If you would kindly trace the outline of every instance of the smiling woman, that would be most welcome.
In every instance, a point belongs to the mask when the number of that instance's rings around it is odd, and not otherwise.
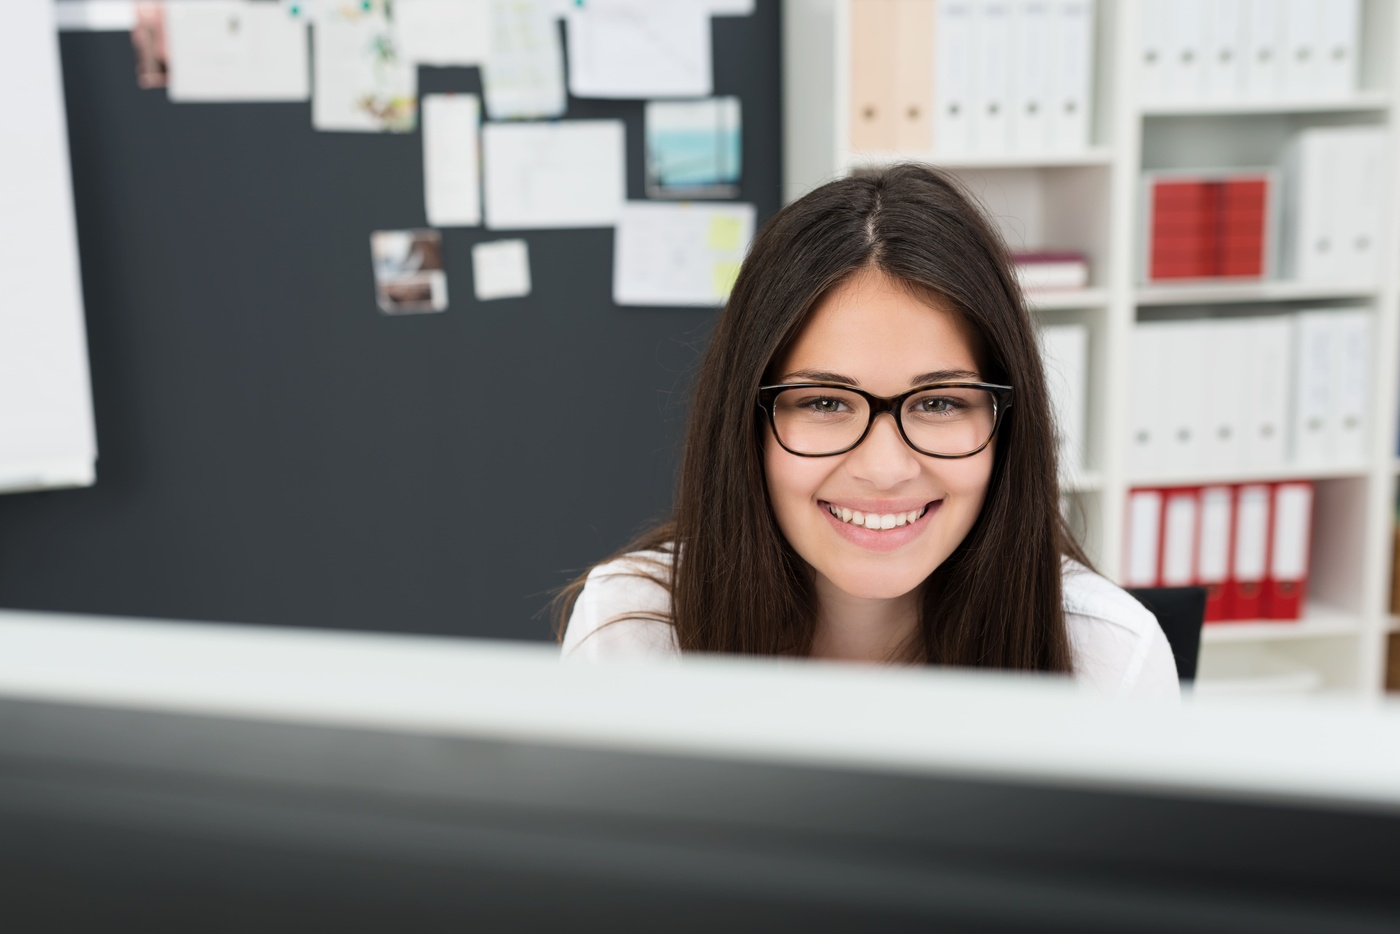
[[[574,582],[558,600],[563,652],[572,658],[712,652],[1063,672],[1110,693],[1177,695],[1172,654],[1151,613],[1092,570],[1059,514],[1054,432],[1035,333],[998,234],[954,182],[927,166],[902,165],[825,184],[779,212],[757,236],[713,336],[697,380],[674,518]]]

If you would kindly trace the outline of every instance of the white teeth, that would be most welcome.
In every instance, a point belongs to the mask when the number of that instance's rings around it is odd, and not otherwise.
[[[892,514],[867,514],[854,510],[829,504],[827,508],[832,515],[844,522],[874,530],[886,530],[914,523],[922,516],[925,510],[921,508],[904,513]]]

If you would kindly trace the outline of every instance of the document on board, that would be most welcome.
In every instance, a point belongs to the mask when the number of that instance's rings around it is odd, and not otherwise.
[[[459,226],[478,226],[481,222],[479,145],[480,133],[480,98],[470,94],[433,94],[424,96],[422,103],[422,125],[426,216],[433,227]]]
[[[259,101],[305,101],[310,97],[308,34],[306,23],[279,5],[238,0],[204,0],[200,2],[168,3],[165,12],[165,39],[169,65],[168,95],[170,100],[184,102]]]
[[[485,62],[490,52],[492,23],[490,0],[395,0],[393,14],[402,56],[410,62],[435,66],[475,66]]]
[[[362,0],[357,3],[326,4],[315,7],[313,125],[318,131],[411,132],[417,123],[417,68],[400,55],[387,0]]]
[[[605,227],[616,224],[625,196],[624,127],[620,120],[576,120],[545,123],[488,123],[482,128],[486,227],[494,229],[527,229]]]
[[[638,0],[590,0],[585,6],[570,11],[567,19],[569,86],[575,97],[608,98],[705,97],[713,91],[710,12],[702,0],[669,0],[665,4]]]
[[[521,239],[477,243],[472,249],[474,291],[478,301],[529,296],[531,289],[527,242]]]
[[[755,210],[749,203],[705,204],[632,201],[626,203],[618,222],[615,244],[613,291],[616,305],[715,306],[723,303],[733,285],[754,230]]]
[[[481,69],[486,111],[492,119],[530,119],[562,116],[566,108],[563,55],[556,20],[556,11],[545,0],[491,0],[490,16],[491,22],[490,53]]]

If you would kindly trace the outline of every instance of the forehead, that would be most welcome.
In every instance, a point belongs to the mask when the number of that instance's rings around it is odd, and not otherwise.
[[[819,301],[780,360],[774,374],[785,381],[799,370],[813,370],[840,374],[873,391],[893,393],[906,388],[917,375],[944,370],[962,370],[980,375],[974,343],[962,317],[932,296],[921,295],[878,270],[869,267],[842,282]]]

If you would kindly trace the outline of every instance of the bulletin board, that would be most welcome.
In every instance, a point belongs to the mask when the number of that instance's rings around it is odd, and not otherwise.
[[[70,32],[60,34],[99,455],[93,488],[0,496],[0,606],[164,618],[532,640],[551,638],[547,605],[560,586],[670,512],[691,377],[718,313],[715,309],[616,306],[612,299],[613,229],[510,231],[528,241],[533,291],[525,298],[477,303],[468,279],[472,244],[504,236],[480,227],[443,229],[443,259],[453,290],[447,312],[389,317],[377,310],[369,250],[370,231],[425,227],[421,136],[314,132],[307,103],[175,104],[135,85],[131,44],[124,33]],[[780,32],[777,0],[758,0],[754,14],[713,19],[714,93],[739,96],[743,113],[742,200],[754,204],[759,225],[780,206]],[[626,125],[628,198],[644,199],[642,102],[569,99],[567,118],[620,118]],[[477,68],[424,68],[418,90],[481,92]]]

